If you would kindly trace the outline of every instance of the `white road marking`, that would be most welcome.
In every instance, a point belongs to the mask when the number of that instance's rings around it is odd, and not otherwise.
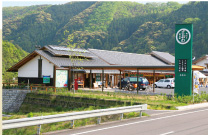
[[[166,135],[174,133],[174,131],[170,131],[172,132],[169,132],[161,134],[159,135]]]
[[[73,134],[70,135],[79,135],[93,132],[105,130],[114,128],[126,126],[136,124],[147,122],[158,120],[169,118],[174,117],[180,116],[184,115],[189,114],[200,112],[207,111],[208,109],[203,109],[205,110],[201,110],[190,112],[179,114],[168,116],[158,118],[152,119],[141,121],[130,123],[125,124],[116,126],[109,127],[98,129],[87,131]]]

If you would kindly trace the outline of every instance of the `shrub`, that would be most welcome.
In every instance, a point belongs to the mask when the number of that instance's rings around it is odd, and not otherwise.
[[[33,113],[31,112],[26,116],[29,117],[33,117]]]
[[[57,106],[59,107],[55,107],[57,108],[55,109],[57,112],[61,112],[62,111],[62,107],[61,106]]]

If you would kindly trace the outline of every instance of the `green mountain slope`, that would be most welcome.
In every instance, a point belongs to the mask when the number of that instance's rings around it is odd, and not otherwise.
[[[77,46],[84,48],[92,48],[123,51],[127,52],[144,53],[148,53],[153,50],[170,52],[170,53],[174,54],[175,49],[174,45],[175,23],[194,23],[194,38],[193,55],[197,57],[207,53],[208,49],[207,42],[208,38],[207,34],[208,30],[208,22],[207,18],[208,14],[208,2],[191,2],[183,5],[176,2],[160,3],[153,3],[141,4],[134,2],[71,2],[66,4],[53,6],[49,5],[39,6],[34,6],[22,8],[3,8],[3,14],[4,18],[3,23],[3,39],[10,41],[13,43],[18,45],[28,52],[34,51],[34,45],[40,45],[42,46],[52,44],[61,45],[65,45],[69,43],[68,36],[73,37],[72,43],[77,43]]]
[[[59,42],[55,43],[57,44],[61,43],[61,45],[66,44],[68,41],[67,36],[71,34],[80,41],[75,40],[74,42],[79,43],[77,44],[81,47],[89,48],[88,47],[100,49],[116,50],[120,41],[124,40],[131,36],[137,29],[141,25],[147,21],[154,21],[157,16],[161,17],[168,14],[182,6],[180,4],[171,2],[166,4],[150,3],[145,5],[134,2],[98,2],[93,5],[78,15],[71,19],[67,25],[60,31],[56,34],[56,39],[59,39]],[[100,38],[100,33],[103,33],[105,36],[105,38]],[[80,31],[82,31],[82,36],[79,35]],[[90,37],[87,35],[95,35]],[[131,52],[133,50],[126,50]],[[84,36],[84,41],[83,39]]]
[[[2,46],[3,45],[2,49],[3,53],[1,54],[3,54],[2,58],[3,56],[2,67],[2,72],[3,76],[2,76],[4,81],[8,81],[10,78],[10,80],[14,78],[12,77],[17,77],[17,73],[10,72],[6,72],[8,68],[9,68],[18,62],[28,54],[28,53],[23,50],[18,46],[16,46],[13,44],[7,41],[3,41],[3,42]]]
[[[25,50],[30,52],[34,50],[35,49],[35,45],[42,45],[53,44],[54,37],[57,30],[64,26],[74,15],[76,15],[81,12],[95,2],[86,2],[83,4],[79,2],[72,2],[74,3],[70,3],[62,5],[56,5],[47,7],[47,8],[36,13],[32,13],[28,15],[27,15],[20,20],[19,25],[15,27],[17,28],[11,30],[11,34],[9,35],[5,35],[6,32],[3,29],[3,38],[6,40],[11,41],[16,44],[20,46]],[[5,22],[4,20],[3,24],[5,28],[6,29],[8,28],[4,24],[8,22]],[[3,15],[4,13],[4,8],[3,10]]]

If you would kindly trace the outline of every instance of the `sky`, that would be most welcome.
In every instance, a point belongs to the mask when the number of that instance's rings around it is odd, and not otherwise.
[[[53,5],[58,4],[64,4],[71,1],[67,0],[60,0],[62,1],[54,0],[47,1],[43,0],[26,0],[28,1],[24,0],[3,0],[3,2],[0,0],[0,9],[1,7],[0,12],[0,29],[2,29],[2,7],[6,7],[21,6],[25,6],[38,5],[49,4]],[[188,2],[188,0],[103,0],[106,1],[132,1],[142,3],[144,4],[150,2],[160,2],[177,1],[179,3],[184,4]],[[84,1],[96,1],[94,0],[81,0]],[[76,0],[72,0],[74,1]],[[196,1],[198,0],[194,0]]]

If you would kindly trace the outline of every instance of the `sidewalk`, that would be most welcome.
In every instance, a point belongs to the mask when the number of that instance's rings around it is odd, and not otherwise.
[[[186,106],[182,106],[176,107],[177,109],[181,111],[185,110],[196,109],[201,108],[208,107],[208,103],[207,102],[205,103],[194,104]]]

